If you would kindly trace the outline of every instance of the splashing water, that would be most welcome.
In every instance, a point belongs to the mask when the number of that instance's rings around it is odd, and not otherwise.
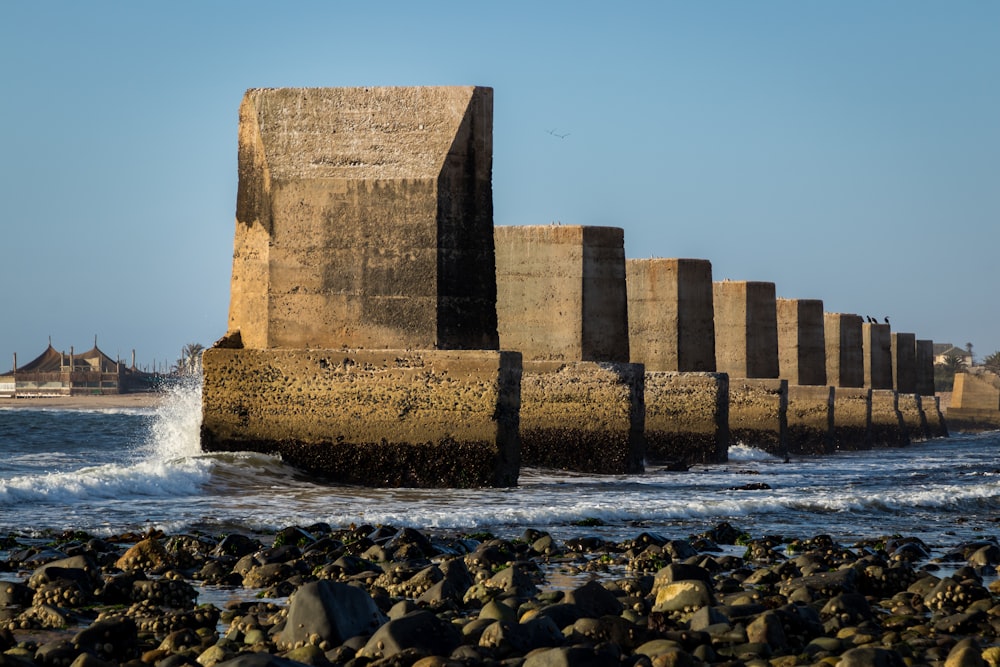
[[[200,444],[202,385],[201,377],[198,376],[172,386],[165,392],[165,396],[154,417],[145,447],[145,453],[148,458],[164,461],[173,461],[189,457],[199,456],[202,452]]]

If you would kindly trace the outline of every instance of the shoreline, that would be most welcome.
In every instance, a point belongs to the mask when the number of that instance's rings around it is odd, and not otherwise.
[[[0,397],[0,408],[29,409],[47,408],[52,409],[74,409],[83,410],[129,408],[155,408],[160,406],[166,397],[166,393],[156,392],[94,395],[11,397]]]

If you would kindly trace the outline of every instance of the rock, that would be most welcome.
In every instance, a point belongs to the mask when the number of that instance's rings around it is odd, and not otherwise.
[[[301,667],[305,663],[300,663],[292,660],[265,653],[248,653],[239,655],[229,660],[217,664],[216,667]],[[161,664],[156,667],[163,667]]]
[[[462,643],[462,636],[459,630],[453,625],[439,618],[435,614],[425,611],[416,611],[401,618],[390,621],[378,628],[358,654],[361,657],[376,659],[391,657],[407,649],[421,649],[428,654],[447,656]]]
[[[596,618],[606,615],[617,615],[622,612],[623,606],[616,596],[603,586],[595,579],[586,584],[566,593],[565,603],[577,606],[582,614],[589,617]]]
[[[88,652],[103,660],[120,662],[124,662],[138,656],[138,629],[135,622],[131,618],[125,617],[113,617],[98,621],[76,634],[73,639],[73,643],[79,650]]]
[[[897,651],[881,648],[864,647],[849,649],[842,654],[835,667],[906,667],[901,655]]]
[[[758,617],[746,626],[747,641],[751,643],[766,643],[772,651],[783,649],[787,646],[787,638],[781,622],[777,614],[772,611],[768,611]]]
[[[712,597],[710,589],[703,581],[695,580],[673,582],[662,587],[657,592],[653,609],[658,612],[693,611],[712,604]]]
[[[977,641],[973,638],[968,638],[960,641],[951,649],[944,664],[944,667],[985,667],[986,663],[983,658],[981,649]]]
[[[362,588],[341,583],[323,580],[302,585],[290,599],[287,618],[284,629],[280,634],[278,644],[284,651],[308,644],[315,644],[323,648],[324,643],[331,648],[343,643],[348,637],[371,634],[387,620],[370,595]]]
[[[35,652],[35,660],[39,665],[43,665],[47,667],[61,667],[64,665],[68,665],[75,659],[79,652],[69,641],[63,640],[56,640],[42,644]]]
[[[606,648],[602,650],[598,648],[582,647],[573,646],[548,649],[533,652],[524,660],[523,667],[620,667],[620,658],[617,653]]]
[[[153,538],[146,538],[133,546],[122,555],[114,565],[125,572],[139,570],[156,570],[174,565],[173,561],[163,545],[157,540]]]

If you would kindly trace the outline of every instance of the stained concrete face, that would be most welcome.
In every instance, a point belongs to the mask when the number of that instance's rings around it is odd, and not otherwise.
[[[729,381],[727,375],[718,373],[667,372],[646,370],[645,379],[645,423],[646,457],[650,463],[682,468],[695,464],[719,463],[727,460],[730,437],[729,428]]]
[[[915,370],[916,384],[915,391],[925,397],[930,397],[935,395],[934,384],[934,353],[932,340],[915,340]]]
[[[777,323],[775,288],[774,283],[738,281],[713,282],[713,301],[715,321],[716,371],[728,373],[731,378],[779,378]]]
[[[629,344],[623,232],[620,228],[548,225],[544,226],[501,226],[494,229],[496,253],[497,307],[500,341],[503,348],[520,351],[526,360],[629,362]]]
[[[700,259],[626,259],[629,331],[629,347],[632,361],[644,364],[648,372],[710,372],[715,370],[715,344],[712,275],[711,262]]]
[[[788,382],[782,379],[751,379],[731,377],[729,397],[730,434],[732,442],[756,447],[776,456],[785,456],[787,452],[787,430]]]
[[[839,313],[824,313],[824,327],[826,354],[827,382],[834,387],[843,388],[859,388],[865,385],[862,333],[862,319],[859,315]]]
[[[834,423],[832,435],[832,446],[834,451],[851,451],[872,449],[872,389],[860,387],[834,387]]]
[[[893,389],[902,394],[912,394],[916,392],[916,340],[914,334],[892,332],[890,335],[891,363],[893,378]]]
[[[864,369],[864,385],[874,390],[893,389],[893,380],[890,327],[885,324],[862,323],[862,346]]]
[[[787,380],[790,385],[827,385],[823,302],[819,300],[791,299],[777,299],[776,304],[780,377]]]
[[[873,447],[895,447],[909,444],[908,432],[899,409],[898,394],[890,389],[872,389],[871,394],[871,436]]]
[[[833,451],[834,404],[835,388],[828,386],[790,385],[788,389],[787,424],[788,434],[788,452],[792,454],[805,454],[809,455],[826,454]]]
[[[1000,428],[1000,376],[989,371],[956,373],[951,402],[947,410],[948,425],[958,431],[974,431],[991,430]]]
[[[203,354],[204,371],[202,445],[208,451],[258,451],[281,454],[288,463],[336,482],[383,486],[450,487],[507,486],[515,484],[518,473],[518,416],[521,363],[517,353],[489,351],[338,350],[260,350],[211,348]]]
[[[247,91],[240,108],[238,191],[229,330],[239,330],[245,348],[332,348],[497,349],[491,182],[492,148],[492,89],[476,87],[257,89]]]

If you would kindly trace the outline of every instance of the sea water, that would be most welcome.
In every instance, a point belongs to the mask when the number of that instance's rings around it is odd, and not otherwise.
[[[588,533],[620,541],[647,531],[682,539],[726,521],[754,536],[811,537],[823,533],[845,542],[894,534],[920,537],[932,547],[1000,537],[1000,432],[935,439],[900,448],[778,459],[746,444],[731,447],[726,464],[697,466],[684,473],[653,467],[639,475],[599,476],[529,468],[522,471],[517,487],[505,489],[373,489],[325,484],[284,464],[279,458],[256,453],[205,454],[199,447],[200,387],[177,388],[157,409],[58,410],[0,407],[0,534],[40,535],[77,528],[99,536],[158,529],[168,532],[201,531],[219,535],[237,530],[268,533],[287,526],[326,522],[336,527],[365,523],[460,531],[488,531],[503,537],[517,537],[528,527],[546,530],[561,538]],[[771,487],[740,491],[747,484]]]

